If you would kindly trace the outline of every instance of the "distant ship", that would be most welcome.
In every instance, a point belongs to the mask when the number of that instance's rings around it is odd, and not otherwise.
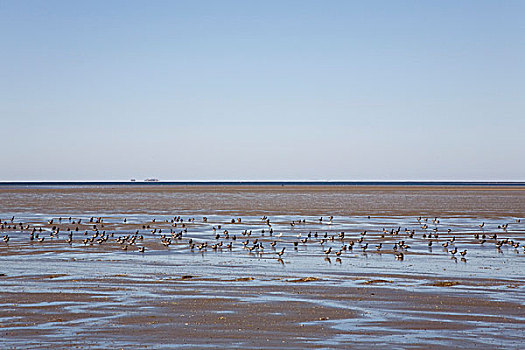
[[[129,181],[134,182],[137,180],[133,178]]]
[[[160,181],[156,178],[148,178],[143,181],[145,182],[156,182]]]

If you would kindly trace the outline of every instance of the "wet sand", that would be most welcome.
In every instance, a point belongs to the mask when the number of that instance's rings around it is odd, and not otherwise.
[[[0,189],[0,218],[5,224],[0,233],[10,237],[8,244],[0,240],[0,347],[5,348],[217,348],[362,348],[379,347],[424,349],[435,348],[520,348],[525,330],[525,219],[525,188],[330,187],[272,186],[253,187],[163,186],[48,187],[13,187]],[[81,243],[94,234],[91,216],[104,218],[96,230],[115,234],[105,242]],[[144,238],[124,251],[115,238],[132,234],[138,230]],[[336,235],[344,230],[346,242],[365,239],[337,257],[334,253],[342,244]],[[43,242],[28,240],[30,229],[20,228],[19,222],[42,229]],[[392,246],[401,240],[409,242],[403,260],[396,260]],[[247,251],[240,241],[262,241],[265,250]],[[161,244],[161,236],[187,230],[169,246]],[[453,246],[469,250],[464,259],[449,253]],[[196,243],[209,242],[203,250],[187,248],[190,237]],[[211,244],[232,242],[232,249],[211,249]],[[504,239],[522,244],[516,249],[507,242],[497,249],[497,242]],[[270,237],[263,215],[269,218],[274,232]],[[317,231],[317,238],[293,245]],[[475,235],[487,235],[487,242],[482,245]],[[287,248],[280,261],[275,253],[283,247]],[[68,232],[73,232],[73,242],[67,244]],[[60,227],[60,234],[51,236],[54,227]],[[330,246],[334,251],[327,256],[322,252]],[[253,231],[249,238],[241,233],[246,230]],[[385,245],[378,251],[375,246],[381,242]],[[439,238],[422,238],[437,233]],[[441,245],[450,241],[450,250]],[[359,247],[368,242],[366,252]],[[320,245],[325,233],[329,239]],[[230,221],[242,217],[240,224]],[[183,221],[171,221],[180,215]],[[508,223],[506,230],[497,227]],[[498,239],[488,238],[496,232]]]

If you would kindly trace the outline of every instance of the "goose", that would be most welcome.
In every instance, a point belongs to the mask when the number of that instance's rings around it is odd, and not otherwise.
[[[284,253],[286,247],[283,247],[281,251],[277,252],[277,254],[279,257],[280,258]]]

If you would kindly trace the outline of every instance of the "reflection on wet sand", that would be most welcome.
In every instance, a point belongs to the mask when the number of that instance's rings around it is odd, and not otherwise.
[[[166,202],[198,204],[210,196],[216,198],[236,192],[231,189],[181,190],[92,189],[64,188],[55,190],[13,189],[0,193],[0,225],[1,293],[2,344],[9,347],[146,347],[158,348],[220,346],[243,348],[368,347],[372,345],[433,348],[459,346],[489,348],[518,346],[524,327],[524,258],[525,226],[522,219],[525,190],[449,190],[399,189],[388,191],[298,189],[238,190],[261,210],[231,210],[232,204],[207,210],[199,207],[165,210]],[[479,204],[492,195],[509,201],[477,209],[463,202],[464,209],[451,216],[447,209],[429,211],[432,196],[446,202],[442,192],[456,207],[466,196]],[[387,199],[407,197],[412,206],[419,199],[423,215],[375,208]],[[315,203],[298,208],[291,205],[280,213],[272,209],[276,197],[289,204],[301,194],[309,197],[318,192],[324,207],[318,210]],[[105,192],[114,193],[121,199],[97,213],[82,209],[93,208]],[[40,194],[57,198],[56,206],[46,210],[38,204]],[[343,215],[343,203],[350,203],[361,211],[360,215]],[[148,199],[143,208],[129,207],[138,198]]]

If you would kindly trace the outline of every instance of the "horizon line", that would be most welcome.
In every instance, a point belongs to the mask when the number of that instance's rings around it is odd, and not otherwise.
[[[137,185],[172,184],[260,184],[314,184],[355,184],[382,183],[386,184],[405,183],[418,183],[439,184],[443,183],[472,184],[525,184],[525,180],[155,180],[151,181],[143,180],[52,180],[0,180],[0,184],[5,185],[14,184],[85,184],[133,184]]]

